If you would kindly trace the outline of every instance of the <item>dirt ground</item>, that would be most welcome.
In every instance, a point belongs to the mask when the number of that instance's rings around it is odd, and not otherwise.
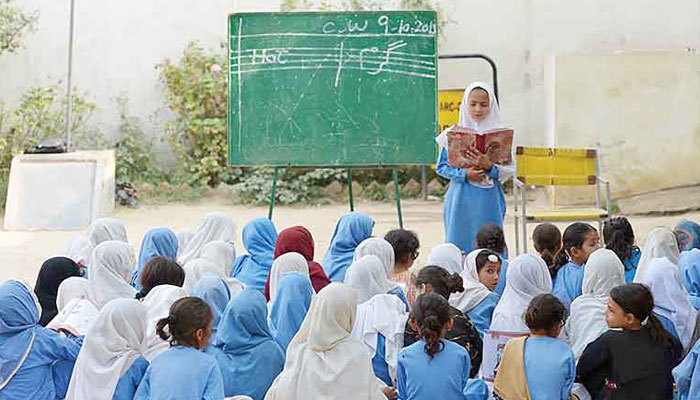
[[[209,211],[224,211],[238,224],[238,239],[236,246],[238,254],[245,253],[240,238],[242,228],[251,219],[267,216],[267,207],[232,206],[220,201],[206,201],[198,204],[172,204],[161,206],[143,206],[137,209],[118,208],[110,217],[122,219],[126,225],[130,242],[137,252],[145,231],[153,227],[166,226],[176,230],[196,227],[200,218]],[[62,254],[67,244],[79,231],[56,231],[16,232],[0,231],[0,282],[10,278],[18,278],[34,283],[41,263],[49,257]],[[295,225],[304,225],[313,233],[316,244],[316,260],[320,261],[325,253],[335,224],[341,215],[348,210],[347,204],[298,207],[277,207],[273,218],[278,230]],[[416,265],[422,266],[431,248],[443,242],[442,202],[405,201],[403,207],[405,228],[416,231],[421,242],[421,253]],[[374,234],[378,236],[399,225],[393,203],[358,203],[356,209],[367,213],[376,220]],[[648,232],[656,226],[672,227],[683,218],[700,220],[700,211],[687,214],[669,217],[629,217],[636,231],[639,244],[643,244]],[[506,220],[506,236],[512,255],[515,248],[512,219],[509,214]],[[530,231],[535,228],[531,224]]]

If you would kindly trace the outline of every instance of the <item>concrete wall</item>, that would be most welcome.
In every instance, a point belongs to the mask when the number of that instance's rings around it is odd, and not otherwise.
[[[501,0],[497,1],[469,0],[439,0],[448,22],[441,45],[441,53],[485,53],[494,58],[499,66],[503,118],[516,129],[517,143],[536,145],[554,141],[553,118],[547,102],[546,70],[551,63],[552,56],[577,55],[584,56],[646,51],[693,52],[700,47],[700,3],[696,0],[677,0],[666,2],[655,0]],[[167,57],[178,58],[188,41],[196,39],[206,46],[215,47],[225,39],[227,13],[234,11],[273,11],[279,9],[279,0],[210,0],[202,3],[182,0],[120,1],[78,1],[75,70],[75,86],[89,92],[89,96],[100,108],[95,120],[109,132],[115,130],[117,120],[112,98],[123,93],[130,99],[132,111],[144,119],[163,108],[163,92],[154,66]],[[30,85],[45,85],[65,77],[68,1],[23,0],[17,3],[28,9],[40,9],[40,30],[27,38],[25,48],[17,54],[0,56],[0,99],[13,104]],[[445,61],[441,65],[440,88],[462,88],[474,80],[490,80],[490,70],[484,62]],[[683,131],[691,132],[694,127],[684,127]],[[644,107],[639,103],[640,114],[644,114]]]

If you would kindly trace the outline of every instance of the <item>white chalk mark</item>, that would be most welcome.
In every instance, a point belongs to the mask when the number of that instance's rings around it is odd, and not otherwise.
[[[246,70],[241,72],[243,74],[272,71],[293,70],[301,70],[324,69],[337,69],[337,66],[295,66],[277,67],[253,69]],[[390,69],[385,68],[382,72],[393,74],[412,76],[435,79],[436,78],[435,74],[413,72]],[[367,71],[367,68],[353,67],[345,65],[344,69],[348,70]]]
[[[368,73],[371,75],[377,75],[383,71],[384,67],[388,65],[391,54],[392,51],[399,48],[406,47],[407,43],[403,41],[398,41],[400,42],[395,42],[388,45],[387,51],[384,53],[386,54],[385,59],[379,66],[377,70]]]
[[[318,50],[327,51],[338,51],[338,46],[334,47],[273,47],[261,48],[253,49],[255,48],[244,49],[239,52],[246,53],[251,53],[257,50],[259,51],[262,50],[275,51],[284,50],[297,51],[295,50],[304,51],[314,51]],[[425,54],[405,52],[393,51],[392,54],[404,56],[409,56],[422,57],[433,58],[437,55],[433,54]],[[346,53],[351,52],[359,52],[365,48],[359,48],[345,47],[344,50]],[[231,53],[238,53],[239,51],[232,50]]]
[[[340,76],[343,66],[343,54],[344,42],[340,42],[340,52],[338,58],[338,67],[335,78],[335,82],[334,86],[338,88]]]
[[[416,69],[421,69],[429,71],[435,71],[435,67],[421,64],[417,64],[409,62],[397,62],[392,59],[386,64],[386,57],[381,58],[377,57],[362,56],[362,59],[358,56],[348,56],[342,58],[346,59],[343,63],[343,65],[347,65],[348,63],[357,62],[361,68],[368,71],[375,69],[365,66],[371,64],[380,64],[391,65]],[[336,65],[342,61],[338,56],[329,55],[323,58],[316,58],[287,60],[283,63],[269,64],[262,64],[251,62],[244,62],[239,66],[246,67],[250,66],[279,65],[286,65],[312,63],[322,63],[327,62]],[[232,65],[231,69],[238,67],[238,65]]]
[[[242,148],[242,84],[241,80],[242,76],[241,65],[241,56],[239,52],[238,61],[237,81],[238,85],[238,151],[240,155]],[[242,18],[239,18],[238,34],[237,45],[239,51],[241,47],[242,23]]]
[[[396,37],[418,37],[435,38],[436,34],[422,34],[400,33],[388,33],[374,34],[370,33],[348,34],[313,33],[287,32],[280,32],[278,33],[268,33],[244,35],[241,37],[245,39],[249,38],[270,37],[308,36],[311,37]]]

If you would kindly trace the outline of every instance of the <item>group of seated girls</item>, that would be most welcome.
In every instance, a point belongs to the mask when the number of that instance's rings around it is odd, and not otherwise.
[[[313,234],[300,225],[278,231],[270,219],[254,219],[242,229],[244,254],[236,257],[236,225],[223,212],[207,213],[195,230],[175,232],[167,228],[153,228],[143,238],[137,258],[121,220],[100,219],[68,246],[65,255],[48,259],[41,267],[34,287],[13,279],[0,284],[0,400],[109,399],[217,400],[227,398],[263,400],[328,399],[476,400],[557,399],[700,399],[700,345],[697,307],[700,303],[700,226],[687,220],[674,229],[658,228],[649,233],[643,249],[637,247],[632,225],[623,217],[605,221],[602,246],[599,232],[587,223],[573,223],[563,231],[550,224],[538,225],[532,235],[537,253],[523,254],[507,261],[504,234],[496,225],[484,225],[476,236],[478,249],[466,254],[449,242],[431,249],[424,266],[414,265],[421,245],[415,232],[399,229],[373,237],[374,222],[366,213],[347,213],[339,219],[322,262],[315,262]],[[497,337],[512,338],[501,345],[492,344]]]

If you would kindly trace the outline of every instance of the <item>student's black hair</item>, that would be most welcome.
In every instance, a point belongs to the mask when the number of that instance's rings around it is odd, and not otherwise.
[[[633,314],[635,318],[642,323],[642,329],[646,331],[654,342],[664,346],[671,345],[672,341],[670,335],[663,326],[658,318],[653,314],[654,302],[653,295],[648,287],[642,284],[636,283],[630,283],[613,288],[610,293],[610,298],[623,309],[624,312]]]
[[[525,314],[525,322],[531,332],[540,331],[547,332],[548,335],[554,335],[556,330],[567,319],[567,310],[563,303],[554,295],[548,293],[535,296],[529,304]]]
[[[504,254],[506,250],[506,245],[504,233],[500,226],[493,224],[484,224],[477,233],[477,247],[490,250],[498,254]]]
[[[425,349],[431,359],[439,352],[441,351],[444,345],[441,341],[445,330],[445,326],[452,318],[452,311],[447,300],[442,296],[436,293],[424,293],[417,298],[410,313],[410,317],[417,325],[420,338],[426,342]]]
[[[176,300],[171,306],[168,316],[159,320],[156,326],[156,332],[164,341],[169,341],[171,346],[180,345],[191,347],[197,347],[196,331],[200,329],[206,329],[212,323],[213,315],[210,306],[203,300],[197,297],[187,297]],[[168,328],[167,332],[165,329],[166,325]]]
[[[489,261],[490,263],[489,257],[494,256],[498,259],[497,263],[502,263],[501,256],[495,252],[487,249],[481,251],[477,254],[475,262],[476,262],[477,271],[480,271]]]
[[[572,248],[581,249],[585,241],[586,235],[592,231],[598,232],[595,228],[589,224],[578,222],[568,226],[564,232],[562,239],[562,246],[556,255],[553,265],[550,268],[550,274],[552,278],[555,278],[559,269],[570,261],[569,255],[568,251]]]
[[[384,239],[390,243],[393,247],[396,261],[401,261],[406,260],[406,257],[413,257],[417,252],[420,246],[419,240],[416,234],[410,230],[398,229],[389,231],[385,236]]]
[[[612,250],[624,264],[625,260],[629,259],[633,251],[636,247],[634,244],[635,242],[635,236],[631,223],[624,217],[619,217],[606,220],[604,224],[603,231],[604,242],[607,249]]]
[[[166,257],[159,256],[150,259],[145,265],[140,275],[139,279],[142,289],[136,294],[135,298],[140,299],[146,296],[154,287],[165,284],[182,287],[185,277],[185,273],[182,267],[175,261]]]
[[[452,293],[460,292],[464,291],[463,281],[460,275],[456,273],[452,274],[440,267],[436,266],[426,266],[420,270],[414,282],[415,286],[430,285],[432,291],[441,295],[447,300]]]
[[[554,224],[548,223],[541,223],[533,230],[533,242],[535,250],[539,253],[541,257],[550,268],[554,263],[556,254],[562,246],[562,238],[561,231]]]

